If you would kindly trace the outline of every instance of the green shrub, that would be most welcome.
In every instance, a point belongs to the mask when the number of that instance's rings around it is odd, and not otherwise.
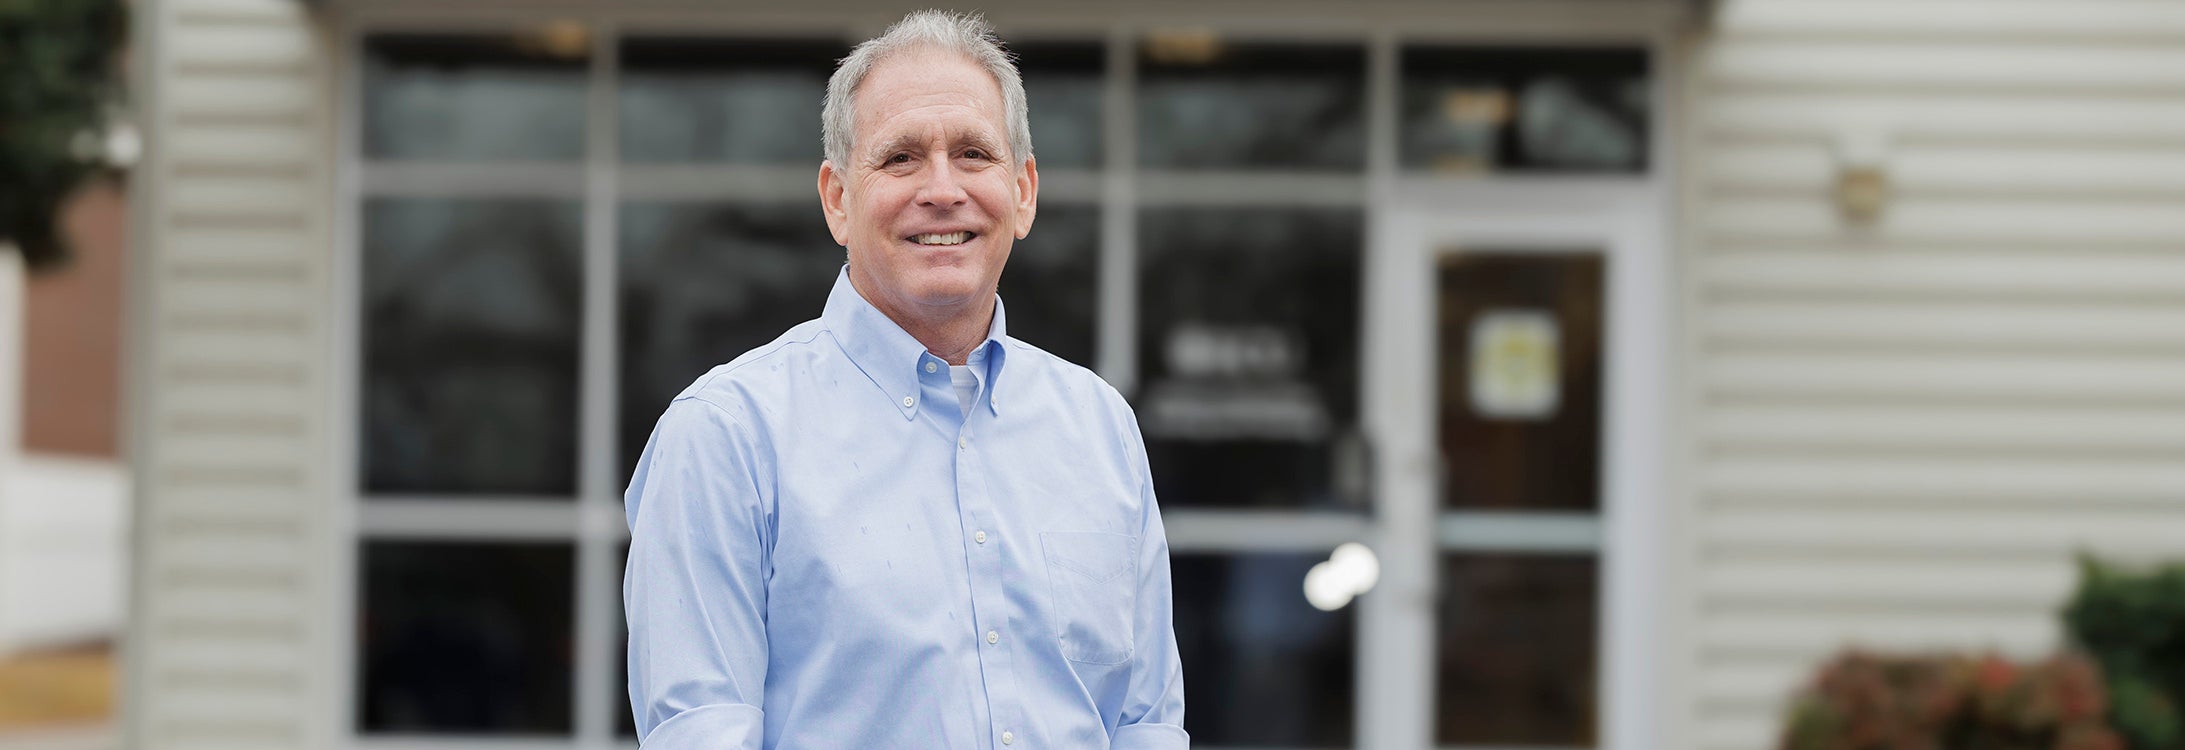
[[[2091,660],[2075,653],[2028,665],[2015,664],[1995,656],[1883,656],[1852,651],[1827,664],[1817,679],[1795,700],[1788,727],[1779,745],[1782,750],[2121,750],[2123,743],[2104,721],[2109,706],[2099,670]]]
[[[2113,697],[2110,720],[2134,750],[2185,750],[2185,736],[2178,713],[2179,698],[2185,695],[2185,564],[2176,564],[2137,574],[2082,556],[2080,587],[2062,614],[2071,639],[2095,658],[2107,677],[2109,692]]]

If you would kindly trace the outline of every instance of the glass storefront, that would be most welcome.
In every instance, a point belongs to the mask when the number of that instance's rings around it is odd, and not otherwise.
[[[619,629],[586,625],[585,608],[619,608],[619,592],[584,586],[624,559],[627,534],[555,508],[617,508],[630,468],[667,400],[702,373],[818,314],[845,254],[830,238],[813,194],[824,81],[850,42],[823,34],[628,33],[605,41],[568,26],[501,33],[360,32],[357,238],[358,447],[357,734],[626,737],[630,732]],[[1034,231],[1015,246],[1000,288],[1012,334],[1122,384],[1140,419],[1173,546],[1177,632],[1187,678],[1188,726],[1197,747],[1349,747],[1359,738],[1361,607],[1315,608],[1301,589],[1341,536],[1375,519],[1370,436],[1360,398],[1376,376],[1364,364],[1370,209],[1369,153],[1394,154],[1399,176],[1462,179],[1505,173],[1642,175],[1649,164],[1648,58],[1644,50],[1227,38],[1211,32],[1150,31],[1126,42],[1091,28],[1081,35],[1029,36],[1019,47],[1044,187]],[[1439,270],[1438,371],[1444,526],[1478,512],[1600,515],[1604,261],[1581,251],[1568,254],[1455,253]],[[1449,746],[1597,745],[1600,555],[1490,553],[1448,540],[1438,548],[1434,742]],[[393,508],[470,525],[431,541],[375,530],[374,514]],[[1229,518],[1269,520],[1303,532],[1241,545],[1220,530]],[[1396,91],[1378,135],[1367,92]],[[577,656],[586,647],[613,652],[605,667]],[[577,184],[540,186],[539,174],[571,176]]]

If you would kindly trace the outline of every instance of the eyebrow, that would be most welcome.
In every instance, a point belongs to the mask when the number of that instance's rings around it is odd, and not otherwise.
[[[904,133],[896,136],[881,147],[868,152],[869,157],[877,161],[884,161],[888,156],[901,151],[918,151],[922,149],[925,139],[917,134]],[[998,144],[984,134],[976,132],[952,133],[950,139],[952,147],[971,147],[978,148],[998,157],[1003,153]]]

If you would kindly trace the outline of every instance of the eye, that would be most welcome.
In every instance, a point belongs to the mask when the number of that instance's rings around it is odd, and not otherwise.
[[[910,155],[905,152],[898,152],[889,157],[887,161],[891,164],[903,164],[908,163],[911,159]]]
[[[967,149],[964,153],[964,158],[983,161],[988,159],[987,153],[979,148]]]

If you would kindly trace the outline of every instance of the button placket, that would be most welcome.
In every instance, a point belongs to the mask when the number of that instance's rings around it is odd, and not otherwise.
[[[968,424],[975,416],[968,413],[958,430],[956,465],[956,498],[961,528],[972,529],[971,539],[976,545],[969,554],[974,619],[977,624],[974,637],[985,644],[976,650],[985,669],[984,682],[990,728],[1012,727],[1023,720],[1022,697],[1014,692],[1014,648],[1001,645],[1001,631],[1010,627],[1012,608],[1001,584],[1005,559],[998,545],[989,545],[996,524],[995,511],[985,480],[986,473],[969,449],[971,434]]]

